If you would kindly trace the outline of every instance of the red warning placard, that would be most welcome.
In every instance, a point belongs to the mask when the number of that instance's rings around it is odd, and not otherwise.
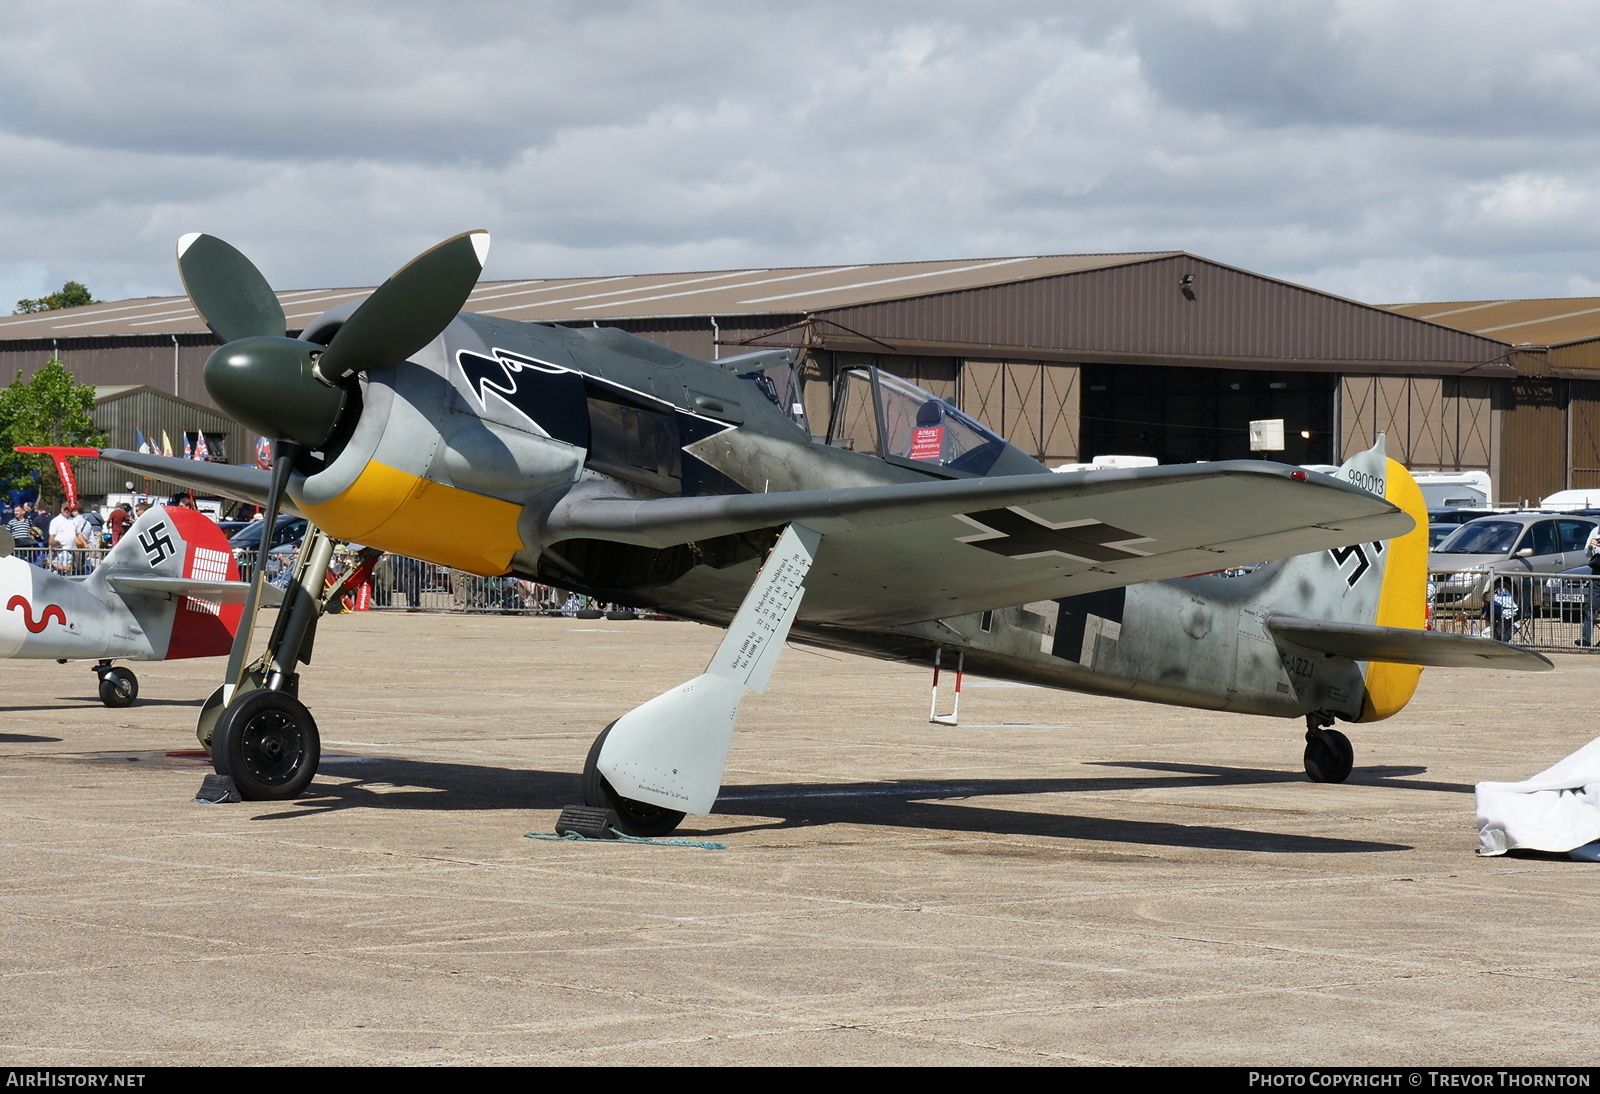
[[[942,454],[943,427],[921,427],[913,430],[912,440],[908,457],[913,460],[939,461]]]

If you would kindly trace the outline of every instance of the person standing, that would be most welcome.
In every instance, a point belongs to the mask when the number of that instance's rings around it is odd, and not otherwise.
[[[13,507],[13,515],[6,523],[6,527],[12,536],[15,547],[29,549],[36,547],[36,542],[33,537],[33,529],[26,519],[24,507],[20,504]]]
[[[113,546],[120,541],[132,519],[131,506],[125,502],[114,508],[108,520],[111,533],[111,542]]]
[[[1586,585],[1580,638],[1575,644],[1582,647],[1593,647],[1594,630],[1597,611],[1600,607],[1600,525],[1596,525],[1591,531],[1585,545],[1585,552],[1591,576],[1584,580]]]
[[[64,501],[57,517],[52,519],[49,526],[49,545],[53,553],[51,564],[56,571],[66,576],[73,572],[80,535],[80,530],[75,507]]]

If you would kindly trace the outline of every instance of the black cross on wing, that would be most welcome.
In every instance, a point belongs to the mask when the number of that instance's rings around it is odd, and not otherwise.
[[[959,519],[981,530],[981,534],[956,538],[961,542],[1012,558],[1025,560],[1055,554],[1089,562],[1108,562],[1143,556],[1148,553],[1131,548],[1131,544],[1153,542],[1152,538],[1091,519],[1084,519],[1055,523],[1043,519],[1018,506],[955,515]]]

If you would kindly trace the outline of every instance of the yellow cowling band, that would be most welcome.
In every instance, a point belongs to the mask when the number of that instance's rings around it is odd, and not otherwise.
[[[299,506],[307,517],[335,537],[485,576],[503,575],[510,569],[510,557],[523,546],[518,531],[519,505],[428,480],[375,461],[369,463],[350,487],[325,504]]]

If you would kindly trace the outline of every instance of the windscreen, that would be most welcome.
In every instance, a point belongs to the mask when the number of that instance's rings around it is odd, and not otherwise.
[[[1437,553],[1477,554],[1508,554],[1524,526],[1519,523],[1502,521],[1479,521],[1463,525],[1439,546]]]

